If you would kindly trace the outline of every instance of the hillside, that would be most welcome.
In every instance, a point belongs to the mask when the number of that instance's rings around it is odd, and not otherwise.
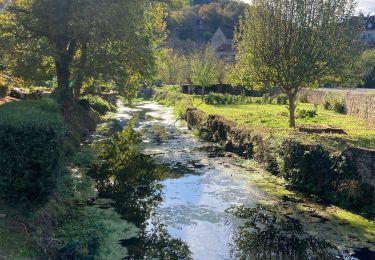
[[[246,4],[242,2],[234,1],[216,1],[200,0],[198,1],[193,1],[191,5],[181,10],[171,12],[171,13],[167,19],[167,27],[170,33],[169,35],[168,42],[169,47],[176,49],[180,49],[187,52],[195,47],[195,45],[202,45],[209,41],[216,30],[220,27],[231,35],[233,34],[241,16],[243,16]]]

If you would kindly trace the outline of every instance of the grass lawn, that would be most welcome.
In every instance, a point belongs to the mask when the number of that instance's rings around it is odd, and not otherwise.
[[[297,125],[306,124],[318,124],[335,126],[344,129],[347,135],[329,134],[308,134],[289,129],[288,124],[288,109],[286,105],[263,105],[259,104],[239,105],[213,105],[201,104],[198,108],[208,114],[220,115],[237,122],[238,124],[251,127],[255,130],[275,136],[293,135],[307,142],[319,142],[333,148],[344,148],[348,146],[354,146],[375,149],[375,129],[370,128],[365,121],[351,116],[339,114],[332,111],[326,110],[320,105],[317,109],[317,115],[313,118],[296,118]],[[312,109],[315,107],[311,104],[307,104],[301,103],[297,105],[297,109]],[[200,99],[196,98],[193,103],[196,106],[201,103]]]

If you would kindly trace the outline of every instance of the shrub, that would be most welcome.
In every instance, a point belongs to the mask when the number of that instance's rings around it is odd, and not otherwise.
[[[107,101],[102,98],[98,96],[88,95],[86,95],[81,98],[80,103],[86,107],[90,107],[97,111],[99,113],[103,115],[108,112],[112,112],[116,111],[116,108]]]
[[[332,107],[331,103],[327,100],[324,100],[323,105],[324,109],[326,110],[330,110]]]
[[[280,168],[281,175],[293,185],[302,189],[320,195],[332,189],[332,182],[335,178],[335,173],[333,169],[333,164],[328,151],[319,145],[304,145],[297,141],[286,139],[282,144],[279,152],[278,153],[283,163]]]
[[[313,117],[317,116],[317,110],[315,109],[297,109],[297,117],[302,119],[307,118],[315,118]]]
[[[54,188],[54,184],[55,176],[58,171],[62,153],[64,128],[62,116],[56,112],[60,111],[58,105],[48,98],[36,101],[24,101],[8,103],[0,106],[0,186],[1,196],[6,200],[10,202],[17,203],[33,204],[41,202],[47,198]]]
[[[345,114],[346,112],[346,108],[345,101],[343,100],[334,100],[333,106],[333,110],[337,113],[341,114]]]
[[[9,83],[4,77],[0,75],[0,98],[2,98],[9,95],[10,93],[11,88]]]
[[[346,108],[345,99],[342,97],[338,96],[334,96],[329,93],[327,93],[324,97],[323,105],[326,110],[332,110],[337,113],[344,114],[346,113]]]
[[[288,97],[285,95],[278,95],[276,98],[276,104],[281,105],[287,105],[288,103]]]
[[[272,103],[272,99],[268,93],[267,93],[263,95],[261,101],[262,99],[262,104],[270,104]]]
[[[208,93],[204,98],[205,104],[216,105],[241,104],[273,104],[284,105],[288,103],[288,97],[284,95],[279,95],[275,97],[272,97],[268,94],[266,94],[261,97],[253,97],[236,95],[216,93]]]

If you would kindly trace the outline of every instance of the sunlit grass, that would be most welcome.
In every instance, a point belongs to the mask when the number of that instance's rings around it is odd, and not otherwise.
[[[347,135],[339,134],[309,134],[301,133],[295,130],[291,130],[288,126],[288,110],[286,105],[265,105],[259,104],[237,105],[214,105],[200,104],[199,109],[209,114],[219,115],[236,122],[240,125],[251,127],[252,129],[277,136],[281,136],[292,135],[306,142],[318,142],[333,148],[344,148],[347,146],[355,146],[375,149],[375,129],[371,129],[364,120],[359,119],[352,116],[339,114],[332,111],[326,110],[321,106],[317,106],[317,115],[313,118],[296,118],[297,125],[308,124],[330,125],[344,129]],[[296,109],[314,109],[314,105],[299,103]],[[197,105],[201,103],[199,99],[195,99],[193,103]]]

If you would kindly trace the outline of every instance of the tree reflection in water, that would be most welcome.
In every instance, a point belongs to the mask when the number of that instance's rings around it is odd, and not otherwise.
[[[90,175],[96,179],[96,186],[99,193],[99,197],[113,200],[111,205],[128,221],[133,222],[141,231],[138,237],[122,241],[122,244],[128,248],[129,254],[129,259],[148,259],[152,258],[167,259],[191,259],[191,254],[187,245],[180,240],[171,238],[167,231],[165,226],[157,220],[154,221],[152,231],[147,231],[147,221],[151,219],[153,210],[162,200],[162,191],[163,187],[159,182],[171,173],[167,168],[156,164],[148,155],[141,154],[137,145],[139,141],[139,134],[133,130],[135,124],[135,120],[131,120],[125,128],[103,143],[98,163],[90,170]]]
[[[290,260],[311,259],[336,259],[335,249],[328,241],[321,240],[306,233],[299,221],[286,215],[282,215],[272,208],[258,205],[256,208],[249,208],[242,206],[230,208],[227,211],[239,218],[244,220],[244,224],[237,228],[234,232],[233,244],[231,246],[231,255],[241,259],[286,259]]]

